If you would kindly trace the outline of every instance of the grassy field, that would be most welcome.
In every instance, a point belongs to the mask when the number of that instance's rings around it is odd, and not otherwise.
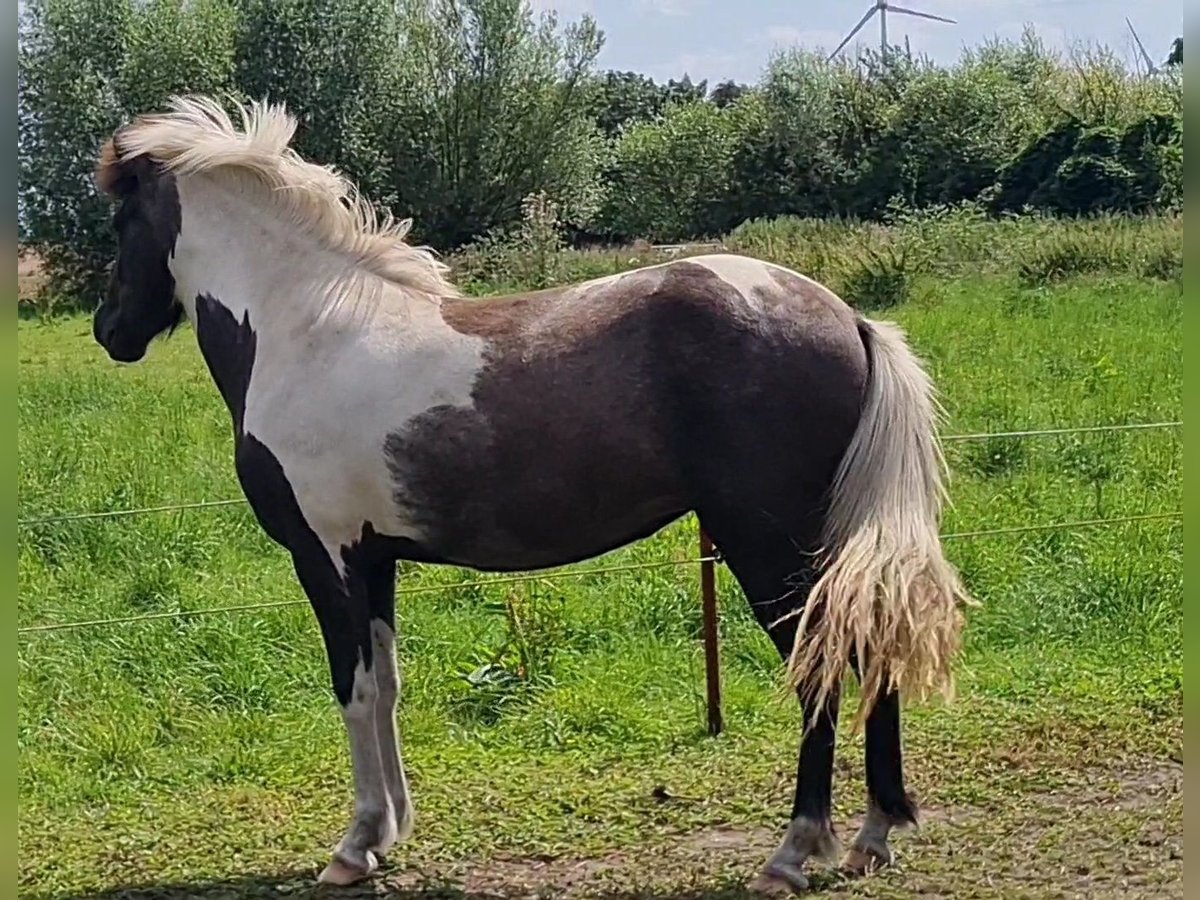
[[[488,587],[453,587],[480,576],[449,569],[407,568],[401,587],[448,587],[400,598],[400,647],[405,676],[401,725],[417,806],[417,834],[388,861],[382,884],[413,896],[480,896],[735,897],[775,845],[791,801],[798,710],[774,698],[777,661],[726,571],[719,571],[727,732],[715,740],[705,736],[697,570],[694,565]],[[815,886],[836,895],[869,896],[1182,896],[1182,523],[1159,521],[956,539],[948,547],[983,606],[971,614],[956,703],[907,712],[905,736],[910,782],[926,807],[924,829],[897,837],[898,867],[857,882],[826,871]],[[317,626],[305,604],[278,608],[19,635],[19,879],[23,897],[264,897],[305,894],[351,810],[345,735],[332,699]],[[959,272],[918,277],[887,316],[903,323],[943,391],[952,432],[983,432],[1181,418],[1181,289],[1135,272],[1046,281]],[[240,496],[232,470],[230,422],[186,329],[134,368],[116,368],[92,342],[87,319],[74,317],[19,324],[20,518]],[[18,532],[20,626],[303,599],[286,559],[240,506],[105,520],[23,525]],[[950,443],[953,502],[944,530],[955,532],[1173,511],[1182,507],[1182,435],[1170,430]],[[838,833],[847,837],[862,806],[861,739],[843,730],[835,786]],[[685,561],[697,552],[694,524],[690,520],[595,564]],[[476,687],[464,676],[491,660],[509,674]]]

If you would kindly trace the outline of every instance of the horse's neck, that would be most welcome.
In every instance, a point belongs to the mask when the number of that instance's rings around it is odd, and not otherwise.
[[[195,192],[181,191],[181,228],[172,265],[178,294],[191,320],[210,371],[236,419],[247,403],[259,410],[270,405],[272,421],[291,419],[290,404],[300,401],[308,414],[316,404],[340,408],[348,395],[398,422],[448,397],[467,398],[482,359],[482,338],[457,333],[443,318],[438,300],[372,276],[363,276],[348,258],[319,245],[315,240],[267,216],[260,207],[229,192]],[[347,275],[350,295],[331,308]]]
[[[308,340],[317,340],[327,327],[336,283],[351,273],[354,261],[326,247],[279,216],[277,212],[236,191],[220,189],[211,182],[180,179],[181,224],[172,265],[178,295],[191,322],[196,323],[196,297],[206,296],[230,312],[240,322],[247,318],[256,333],[271,332],[278,340],[303,333]],[[336,323],[344,329],[345,320]]]

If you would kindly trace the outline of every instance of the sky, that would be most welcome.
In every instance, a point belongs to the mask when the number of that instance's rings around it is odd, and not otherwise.
[[[592,15],[607,37],[598,64],[601,69],[635,70],[661,81],[688,74],[696,81],[708,79],[710,87],[726,79],[747,83],[756,82],[772,50],[800,46],[831,51],[875,2],[871,0],[528,0],[535,9],[556,9],[561,24],[576,19],[584,12]],[[898,0],[898,5],[958,20],[954,25],[890,13],[887,18],[890,43],[902,44],[906,35],[914,52],[927,55],[940,65],[954,62],[964,45],[976,45],[989,37],[1018,38],[1025,25],[1032,25],[1050,48],[1061,51],[1075,45],[1106,44],[1131,65],[1141,63],[1124,17],[1128,16],[1155,64],[1165,61],[1173,39],[1182,33],[1182,3],[1163,0]],[[878,47],[879,27],[877,14],[842,53],[851,53],[856,43]]]
[[[635,70],[661,81],[689,74],[695,82],[707,78],[710,87],[727,78],[746,83],[756,82],[772,50],[801,46],[830,52],[871,6],[875,0],[530,0],[536,9],[556,9],[561,23],[576,19],[584,12],[592,15],[607,38],[598,63],[601,69]],[[1124,18],[1128,16],[1155,64],[1164,62],[1174,38],[1182,33],[1182,3],[1162,0],[913,0],[898,0],[898,5],[958,20],[954,25],[888,13],[888,42],[901,45],[906,35],[914,53],[927,55],[941,65],[957,60],[963,46],[976,45],[989,37],[1018,38],[1026,24],[1032,25],[1049,48],[1062,51],[1076,45],[1105,44],[1133,66],[1136,48]],[[875,15],[854,40],[878,47],[880,26]],[[853,51],[854,41],[843,52]]]

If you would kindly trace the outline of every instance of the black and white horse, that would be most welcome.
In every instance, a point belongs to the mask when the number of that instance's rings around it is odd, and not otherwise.
[[[350,745],[356,796],[354,817],[320,878],[340,884],[364,878],[414,823],[395,725],[394,584],[396,560],[449,564],[490,571],[535,569],[579,561],[648,536],[691,510],[712,536],[779,652],[802,703],[804,724],[791,824],[758,883],[765,888],[804,889],[806,859],[833,852],[831,785],[840,682],[848,665],[862,681],[869,810],[845,862],[856,870],[890,860],[888,832],[917,818],[902,777],[899,697],[950,690],[967,595],[939,545],[943,463],[936,437],[938,410],[931,384],[897,328],[860,317],[830,290],[786,268],[735,255],[697,256],[557,289],[477,300],[460,297],[434,254],[404,242],[409,222],[378,221],[372,207],[334,170],[304,161],[289,147],[297,123],[282,107],[252,103],[236,125],[214,99],[178,97],[164,114],[140,116],[105,143],[96,172],[99,185],[114,198],[119,249],[109,293],[94,316],[94,336],[114,361],[138,362],[152,340],[187,319],[232,418],[237,475],[261,526],[288,551],[319,622]]]

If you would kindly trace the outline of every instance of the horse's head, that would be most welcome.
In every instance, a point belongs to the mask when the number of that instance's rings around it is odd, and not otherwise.
[[[185,312],[176,296],[175,283],[169,264],[182,223],[175,177],[146,155],[121,157],[119,133],[104,145],[97,170],[97,182],[101,189],[117,202],[113,219],[118,248],[105,298],[94,313],[93,335],[115,361],[130,363],[141,360],[153,338],[178,326]]]

